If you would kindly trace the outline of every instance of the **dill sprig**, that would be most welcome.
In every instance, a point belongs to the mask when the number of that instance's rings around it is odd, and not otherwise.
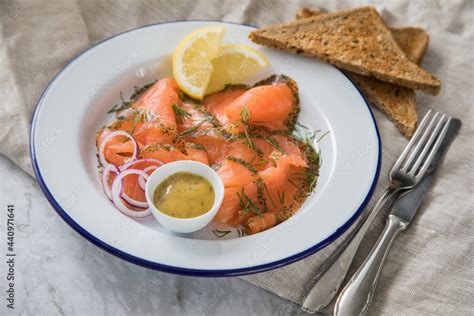
[[[308,184],[308,193],[310,193],[314,190],[319,175],[318,172],[320,161],[320,156],[319,152],[315,150],[313,146],[309,145],[308,146],[306,150],[306,156],[309,167],[306,172],[306,180]]]
[[[257,155],[256,153],[248,163],[251,164],[252,164],[255,159],[257,156]]]
[[[129,108],[133,105],[133,102],[129,100],[130,101],[126,101],[124,100],[122,92],[120,92],[120,94],[121,104],[117,104],[112,107],[107,113],[121,112],[122,111]]]
[[[242,187],[241,193],[237,192],[236,193],[239,199],[240,205],[241,206],[243,211],[246,212],[250,212],[250,211],[261,217],[263,217],[263,213],[261,211],[250,199],[245,193],[243,188]]]
[[[280,204],[284,204],[285,200],[285,191],[277,191],[278,199],[280,203]]]
[[[297,122],[294,124],[300,127],[308,130],[309,130],[309,127],[306,126],[299,122]]]
[[[270,137],[265,137],[264,139],[274,147],[281,153],[283,154],[285,153],[284,151],[279,144],[275,139],[269,136]]]
[[[180,136],[184,136],[192,133],[198,129],[204,122],[205,121],[200,121],[199,123],[195,125],[190,127],[179,134]]]
[[[135,86],[134,87],[134,93],[131,95],[130,100],[135,101],[147,90],[157,82],[155,81],[141,87]]]
[[[318,143],[327,135],[331,132],[330,131],[326,131],[324,134],[319,137],[316,141]]]
[[[251,139],[248,133],[247,129],[245,129],[244,134],[246,139],[247,145],[250,148],[256,151],[259,157],[262,157],[263,155],[263,151],[257,146],[255,144]]]
[[[112,107],[107,113],[121,112],[122,111],[129,108],[133,105],[133,102],[137,101],[143,94],[143,93],[151,87],[157,82],[155,81],[141,87],[135,86],[134,87],[134,92],[130,97],[129,101],[125,101],[123,97],[122,92],[120,92],[121,104],[117,104]]]
[[[241,228],[237,230],[238,234],[238,237],[242,237],[245,236],[245,232],[243,228]]]
[[[306,157],[310,165],[318,165],[320,161],[320,156],[318,152],[312,147],[306,151]]]
[[[288,182],[296,188],[298,188],[298,187],[292,180],[288,178]]]
[[[171,106],[177,118],[178,122],[182,124],[184,120],[190,118],[191,116],[191,114],[190,113],[186,111],[175,103],[174,102]]]
[[[316,185],[318,177],[316,176],[318,175],[314,175],[309,178],[310,182],[309,183],[309,188],[308,190],[310,194],[314,189]]]
[[[216,237],[221,238],[227,235],[232,232],[229,230],[224,231],[217,229],[215,229],[212,231]]]
[[[250,114],[245,105],[244,105],[242,109],[240,114],[241,122],[246,125],[248,125],[250,120]]]
[[[202,144],[194,143],[186,143],[186,145],[184,145],[188,148],[191,148],[204,151],[208,151],[207,150]]]
[[[262,159],[256,164],[259,166],[261,166],[269,162],[271,162],[271,160]]]
[[[273,200],[269,192],[266,184],[264,182],[264,185],[263,185],[266,192],[268,196],[270,201],[275,208],[276,208],[276,205]]]
[[[183,101],[186,100],[186,95],[183,93],[185,92],[179,91],[178,94],[179,99]]]
[[[257,175],[258,173],[258,171],[250,164],[244,160],[236,157],[234,156],[229,156],[225,159],[238,163],[239,163],[249,170],[252,174]]]

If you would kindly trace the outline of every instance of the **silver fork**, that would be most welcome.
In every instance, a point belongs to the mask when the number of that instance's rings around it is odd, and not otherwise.
[[[430,110],[424,117],[412,138],[392,168],[389,174],[390,184],[372,209],[364,211],[352,232],[345,238],[337,250],[327,258],[324,264],[320,267],[302,304],[302,309],[308,313],[322,312],[326,306],[330,304],[345,278],[361,242],[366,232],[382,209],[386,206],[390,206],[398,195],[402,192],[412,188],[418,184],[426,173],[431,161],[441,142],[434,140],[444,138],[447,128],[442,129],[446,116]]]

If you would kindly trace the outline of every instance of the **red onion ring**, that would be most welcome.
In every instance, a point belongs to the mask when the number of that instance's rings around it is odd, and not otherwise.
[[[109,182],[109,176],[111,172],[113,172],[117,174],[120,172],[118,168],[114,165],[112,164],[110,164],[104,167],[102,174],[102,184],[103,190],[106,195],[109,199],[110,200],[112,200],[111,187],[110,189]]]
[[[124,200],[129,204],[134,207],[140,208],[142,209],[146,209],[149,207],[148,202],[144,201],[139,201],[132,198],[126,194],[122,188],[121,192],[120,193],[120,197]],[[134,169],[129,169],[132,170]]]
[[[101,163],[104,167],[110,164],[105,160],[104,152],[106,143],[112,138],[116,136],[124,136],[132,140],[133,145],[134,149],[133,155],[129,159],[133,161],[137,158],[138,150],[138,144],[134,138],[128,133],[124,131],[119,130],[117,131],[111,132],[105,136],[100,144],[99,149],[99,159]]]
[[[135,211],[126,206],[123,202],[121,198],[123,191],[123,186],[122,179],[131,174],[136,174],[148,180],[148,175],[144,171],[136,169],[129,169],[119,173],[114,180],[112,184],[111,190],[112,194],[112,200],[116,207],[123,213],[131,217],[143,217],[147,216],[151,214],[151,210],[148,208],[142,211]]]
[[[136,164],[143,162],[150,162],[156,163],[161,166],[162,165],[164,165],[165,164],[161,161],[157,159],[151,158],[145,158],[143,159],[139,159],[127,162],[127,163],[119,167],[121,171],[127,170],[130,167]]]
[[[132,161],[129,162],[118,168],[122,171],[126,170],[132,166],[142,162],[156,163],[160,166],[165,164],[163,162],[157,159],[151,158],[143,158],[145,159],[140,159]],[[140,187],[143,191],[145,190],[146,182],[144,178],[139,176],[138,181]],[[145,172],[152,169],[149,168],[151,167],[157,168],[159,166],[150,166],[144,169]]]
[[[145,191],[146,184],[146,180],[142,177],[139,177],[138,180],[139,187],[144,191]],[[158,166],[150,166],[142,170],[146,173],[151,170],[154,170],[158,168]]]

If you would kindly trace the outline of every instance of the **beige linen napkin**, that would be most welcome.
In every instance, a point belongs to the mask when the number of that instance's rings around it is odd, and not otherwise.
[[[412,226],[397,240],[386,264],[371,310],[373,314],[448,315],[474,314],[473,279],[473,211],[474,206],[473,181],[473,74],[474,16],[473,1],[467,0],[454,1],[428,0],[416,1],[376,1],[376,6],[390,26],[421,26],[430,33],[431,41],[427,54],[422,65],[441,79],[443,84],[441,96],[418,95],[419,112],[424,113],[429,107],[462,119],[464,124],[441,167],[436,180]],[[291,20],[298,8],[305,6],[334,10],[338,8],[363,5],[364,1],[342,1],[327,3],[323,1],[251,1],[247,0],[147,1],[6,0],[0,3],[0,151],[33,176],[28,150],[28,139],[30,119],[40,95],[53,75],[69,60],[94,43],[117,33],[146,24],[183,19],[203,19],[239,22],[258,26]],[[334,249],[334,245],[298,262],[276,270],[244,277],[249,282],[296,302],[301,302],[304,291],[317,266]],[[387,184],[387,171],[407,142],[380,112],[374,111],[381,134],[383,147],[383,162],[380,181],[373,199],[377,199]],[[383,225],[380,220],[358,254],[356,262],[360,264]]]

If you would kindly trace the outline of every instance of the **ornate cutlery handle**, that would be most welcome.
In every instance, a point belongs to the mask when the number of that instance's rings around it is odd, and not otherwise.
[[[400,232],[406,229],[407,225],[397,217],[390,215],[386,225],[384,231],[369,255],[353,277],[342,291],[336,303],[335,308],[334,315],[361,315],[365,314],[372,298],[386,257],[390,249],[393,242]]]
[[[354,229],[341,244],[338,250],[333,253],[325,262],[321,267],[314,280],[312,286],[302,304],[302,309],[309,313],[313,313],[321,311],[328,305],[329,305],[338,291],[347,273],[362,240],[366,232],[380,211],[386,206],[390,206],[401,189],[399,186],[393,185],[386,189],[386,190],[372,209],[365,211]]]

